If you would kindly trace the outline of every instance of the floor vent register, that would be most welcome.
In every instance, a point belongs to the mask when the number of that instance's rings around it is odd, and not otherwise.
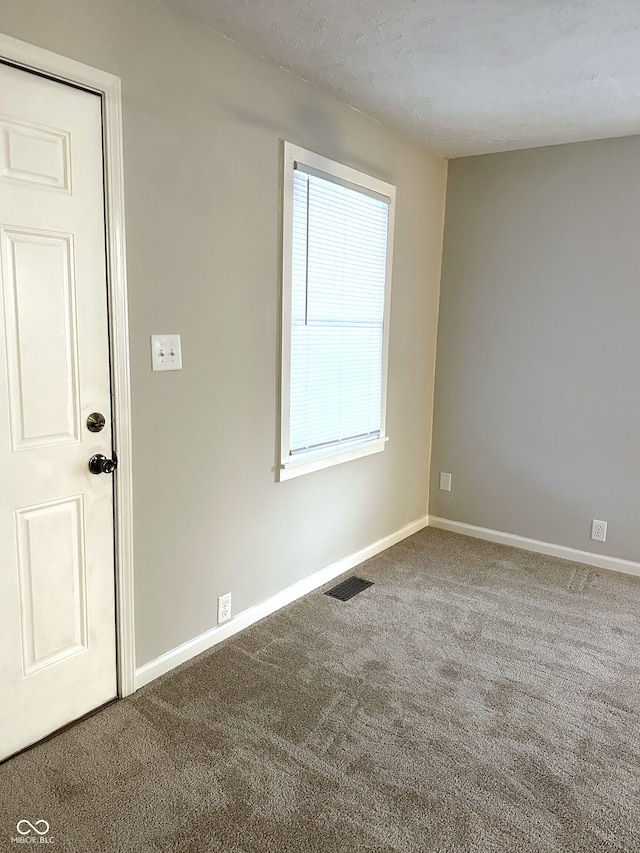
[[[327,595],[336,598],[342,601],[346,601],[374,584],[369,581],[353,576],[342,582],[333,588],[324,593]]]

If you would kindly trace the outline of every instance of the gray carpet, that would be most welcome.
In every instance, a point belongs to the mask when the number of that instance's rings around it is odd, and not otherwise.
[[[640,851],[640,580],[428,528],[358,568],[357,573],[376,584],[344,604],[317,591],[75,727],[0,766],[0,849],[21,849],[10,841],[19,818],[47,819],[58,851],[211,851],[252,853],[386,851],[573,851]]]

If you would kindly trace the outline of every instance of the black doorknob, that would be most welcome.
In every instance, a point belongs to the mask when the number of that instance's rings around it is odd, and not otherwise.
[[[90,471],[96,475],[101,473],[110,474],[114,472],[118,464],[116,456],[114,452],[113,459],[109,459],[102,454],[95,454],[89,461],[88,466]]]

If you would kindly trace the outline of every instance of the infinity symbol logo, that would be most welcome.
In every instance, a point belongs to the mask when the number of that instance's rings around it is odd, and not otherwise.
[[[23,836],[29,834],[32,830],[39,835],[44,835],[48,833],[50,828],[49,823],[45,820],[38,820],[33,825],[30,821],[23,819],[18,822],[16,827],[17,831]],[[44,829],[39,829],[42,825]]]

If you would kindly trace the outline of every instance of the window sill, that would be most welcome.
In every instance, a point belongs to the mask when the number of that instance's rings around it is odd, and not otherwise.
[[[368,442],[336,450],[325,451],[321,453],[302,454],[281,464],[278,481],[285,481],[304,474],[309,473],[383,451],[388,438],[384,436]]]

